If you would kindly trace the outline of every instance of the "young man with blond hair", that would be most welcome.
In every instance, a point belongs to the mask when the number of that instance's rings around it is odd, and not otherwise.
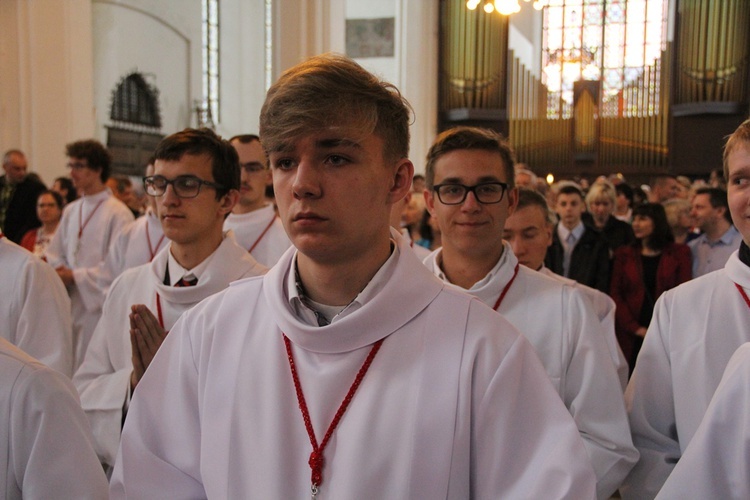
[[[659,491],[692,440],[732,355],[742,344],[750,341],[750,331],[747,326],[750,315],[750,210],[750,119],[741,124],[728,140],[724,149],[724,173],[728,183],[728,202],[733,220],[743,239],[738,250],[731,255],[724,268],[694,279],[662,294],[655,304],[653,316],[626,393],[626,397],[634,442],[641,456],[622,489],[623,498],[653,498]],[[731,448],[738,444],[729,440],[725,446]],[[743,480],[732,477],[726,481]]]
[[[290,69],[270,88],[260,116],[260,138],[270,160],[280,216],[293,245],[264,278],[245,279],[181,316],[139,385],[127,416],[111,489],[112,498],[150,496],[155,490],[168,497],[249,498],[362,498],[592,498],[594,477],[574,424],[554,392],[531,346],[504,320],[475,299],[439,282],[419,261],[390,223],[391,206],[410,191],[414,165],[408,160],[409,108],[397,90],[345,57],[324,54]]]

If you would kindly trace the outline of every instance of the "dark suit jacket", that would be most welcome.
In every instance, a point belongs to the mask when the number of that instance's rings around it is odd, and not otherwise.
[[[4,227],[2,227],[3,234],[12,241],[19,244],[22,238],[28,230],[38,227],[41,225],[36,213],[36,204],[38,195],[47,188],[44,185],[27,177],[21,183],[17,184],[6,213]],[[7,180],[5,175],[0,178],[0,189],[4,188]]]
[[[609,256],[609,248],[606,240],[592,228],[585,226],[585,231],[573,250],[571,257],[570,269],[568,277],[580,283],[599,290],[605,293],[609,293],[609,279],[610,275]],[[544,265],[557,274],[563,275],[563,262],[564,250],[558,235],[556,226],[553,231],[553,244],[548,248]]]
[[[584,224],[602,234],[607,241],[609,249],[612,251],[622,246],[631,244],[635,241],[635,237],[631,225],[612,216],[610,216],[604,228],[600,230],[593,227],[593,219],[589,213],[584,213],[582,217]]]
[[[615,251],[615,255],[610,294],[616,304],[616,333],[626,359],[630,360],[634,344],[635,331],[640,327],[639,318],[646,295],[646,291],[643,276],[640,246],[631,245],[621,247]],[[657,267],[656,286],[654,301],[665,291],[675,287],[691,279],[692,267],[690,248],[686,245],[670,243],[663,250]]]

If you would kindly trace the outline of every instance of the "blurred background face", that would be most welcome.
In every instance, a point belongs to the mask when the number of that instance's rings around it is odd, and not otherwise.
[[[57,222],[60,220],[62,211],[58,206],[53,196],[49,194],[43,194],[38,198],[36,208],[37,212],[37,216],[42,223],[43,224],[47,224]]]
[[[506,219],[503,237],[511,245],[513,252],[521,264],[535,270],[541,269],[548,247],[552,242],[552,226],[548,223],[545,212],[538,206],[527,206],[517,210]]]
[[[27,172],[27,163],[24,156],[16,153],[11,153],[5,163],[4,161],[3,168],[8,179],[12,185],[23,181]]]
[[[636,238],[642,240],[649,237],[653,233],[654,225],[653,220],[647,216],[641,215],[637,215],[633,217],[632,227]]]
[[[591,201],[589,209],[596,225],[602,227],[606,224],[614,208],[611,202],[610,198],[604,197]]]

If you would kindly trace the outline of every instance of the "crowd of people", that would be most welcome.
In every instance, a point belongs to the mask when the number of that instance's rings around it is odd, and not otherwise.
[[[517,164],[508,142],[492,130],[460,126],[439,133],[428,152],[422,176],[408,158],[410,108],[397,89],[345,57],[324,54],[289,69],[269,90],[260,114],[259,135],[243,134],[224,140],[209,129],[186,129],[163,138],[149,161],[142,187],[111,171],[111,155],[98,140],[80,140],[65,146],[70,178],[57,178],[51,190],[29,173],[24,153],[15,149],[4,154],[0,191],[0,266],[6,289],[0,301],[0,371],[9,382],[1,389],[0,485],[8,498],[453,498],[742,498],[750,495],[745,427],[750,361],[745,317],[750,311],[750,121],[743,123],[725,144],[723,173],[704,182],[663,174],[646,186],[630,186],[621,175],[561,181],[550,186],[525,165]]]

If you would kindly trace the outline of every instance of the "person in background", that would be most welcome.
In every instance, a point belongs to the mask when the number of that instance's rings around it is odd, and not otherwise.
[[[232,231],[238,244],[243,247],[259,262],[268,267],[272,267],[289,247],[291,243],[275,210],[274,204],[266,199],[266,189],[271,183],[271,175],[266,156],[258,136],[251,134],[233,136],[229,141],[238,153],[241,179],[238,201],[224,223],[224,229]]]
[[[4,175],[0,177],[0,229],[7,238],[18,244],[27,231],[40,225],[36,211],[36,203],[38,195],[47,188],[43,184],[28,177],[27,172],[28,165],[24,153],[19,150],[9,150],[4,155],[2,160]]]
[[[72,180],[68,177],[57,177],[50,189],[58,193],[62,196],[64,201],[64,205],[66,205],[77,199],[78,197],[77,191],[74,185]]]
[[[624,182],[622,182],[615,185],[616,196],[615,207],[613,214],[616,218],[625,222],[630,223],[632,220],[632,208],[634,200],[633,190],[629,185]]]
[[[667,174],[660,174],[653,178],[650,185],[649,201],[653,203],[662,203],[670,199],[678,197],[680,190],[680,186],[675,175]]]
[[[663,204],[668,222],[674,238],[675,243],[685,244],[699,236],[692,231],[693,227],[693,220],[690,214],[691,210],[691,206],[690,202],[684,199],[677,198],[667,201]]]
[[[564,181],[559,184],[555,210],[560,219],[553,232],[553,242],[548,250],[545,262],[546,267],[558,274],[606,293],[609,289],[610,265],[608,244],[604,237],[592,228],[585,225],[582,220],[582,215],[585,209],[583,193],[576,183]]]
[[[130,178],[124,175],[114,174],[109,177],[106,183],[107,187],[112,191],[115,197],[128,207],[135,218],[141,217],[142,213],[138,198],[135,194],[133,184]]]
[[[656,301],[662,293],[691,279],[691,262],[689,249],[685,244],[675,244],[668,224],[663,206],[659,204],[650,203],[636,207],[633,212],[633,229],[635,236],[635,243],[616,250],[611,284],[610,295],[616,303],[616,329],[618,340],[632,372],[645,335],[651,319]]]
[[[555,214],[549,208],[544,197],[535,190],[519,189],[518,203],[515,211],[507,218],[503,233],[503,239],[509,243],[520,264],[566,284],[579,287],[591,302],[601,323],[604,335],[623,390],[626,386],[629,373],[628,365],[618,344],[615,334],[615,303],[607,294],[554,273],[543,265],[547,249],[552,243],[552,231],[557,220]]]
[[[71,298],[75,349],[74,368],[78,367],[82,361],[92,334],[101,313],[101,307],[104,301],[104,292],[99,285],[98,280],[101,270],[100,265],[106,256],[110,246],[124,226],[134,219],[128,207],[115,198],[105,183],[110,173],[112,157],[103,144],[94,140],[83,140],[66,144],[67,164],[76,187],[82,194],[82,198],[65,206],[59,227],[46,250],[47,259],[67,288]]]
[[[412,182],[412,192],[424,194],[425,184],[425,179],[424,175],[420,174],[414,174]]]
[[[430,212],[426,209],[420,222],[419,229],[421,238],[415,243],[430,250],[435,250],[442,246],[442,237],[441,232],[437,218],[430,214]]]
[[[703,187],[697,190],[691,204],[691,215],[695,227],[701,230],[702,234],[689,243],[692,254],[693,264],[693,277],[698,277],[723,268],[730,256],[739,246],[742,239],[737,229],[733,224],[728,204],[726,191],[718,188]]]
[[[585,198],[588,211],[582,215],[583,221],[604,236],[607,242],[611,256],[615,250],[621,246],[632,243],[634,239],[633,231],[629,224],[620,220],[613,216],[613,211],[616,205],[616,188],[607,181],[596,181],[590,188]]]
[[[20,245],[28,250],[38,257],[43,259],[47,247],[54,236],[62,216],[63,204],[62,196],[53,190],[44,191],[38,196],[37,203],[37,216],[41,222],[41,226],[35,229],[28,230],[22,239]]]

